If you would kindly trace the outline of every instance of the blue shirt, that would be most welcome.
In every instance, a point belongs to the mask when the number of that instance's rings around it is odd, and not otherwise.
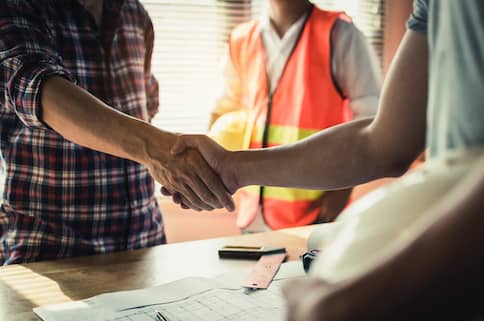
[[[447,151],[465,149],[484,145],[484,1],[480,0],[457,1],[453,0],[415,0],[413,13],[408,22],[408,27],[412,30],[428,34],[430,57],[430,68],[429,91],[427,118],[427,144],[431,157],[438,156]]]

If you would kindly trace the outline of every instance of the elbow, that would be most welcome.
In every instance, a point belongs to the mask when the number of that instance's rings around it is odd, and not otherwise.
[[[381,131],[375,131],[374,121],[370,125],[365,128],[362,135],[363,139],[362,144],[367,144],[366,152],[368,153],[364,159],[371,160],[373,165],[369,165],[373,168],[373,175],[372,179],[377,179],[387,177],[399,177],[406,173],[413,163],[425,148],[425,144],[403,144],[400,142],[396,141],[392,138],[388,139],[388,135],[383,134]]]

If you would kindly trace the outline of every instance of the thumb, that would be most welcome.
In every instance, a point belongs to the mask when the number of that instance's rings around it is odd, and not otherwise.
[[[182,153],[188,148],[192,147],[196,147],[198,145],[194,142],[196,138],[190,135],[180,135],[175,142],[170,151],[172,155],[178,155]]]

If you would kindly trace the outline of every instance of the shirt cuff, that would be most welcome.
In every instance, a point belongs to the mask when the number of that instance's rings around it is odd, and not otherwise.
[[[8,81],[7,89],[8,91],[8,98],[11,105],[17,116],[25,126],[42,129],[51,129],[42,122],[42,106],[41,102],[42,86],[45,80],[52,76],[57,76],[65,78],[69,81],[73,82],[72,77],[58,61],[46,60],[23,60]]]

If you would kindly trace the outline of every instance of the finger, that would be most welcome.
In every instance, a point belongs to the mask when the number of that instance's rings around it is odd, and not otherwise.
[[[169,191],[166,187],[162,186],[161,189],[161,191],[162,195],[166,196],[170,196],[175,195]]]
[[[192,188],[192,187],[186,184],[182,184],[179,192],[183,195],[184,199],[186,205],[193,209],[206,210],[210,211],[214,209],[213,207],[202,200],[195,192]]]
[[[203,210],[202,209],[198,207],[194,208],[192,208],[188,205],[186,204],[190,204],[191,206],[191,203],[187,200],[180,194],[178,192],[177,197],[177,204],[179,204],[182,209],[193,209],[199,211]]]
[[[224,184],[220,182],[217,176],[205,173],[204,175],[203,173],[199,175],[200,179],[204,182],[204,184],[210,187],[217,200],[217,204],[221,205],[218,207],[223,207],[231,212],[235,210],[235,204],[233,199],[231,195],[227,191]]]
[[[171,183],[165,183],[164,186],[166,190],[164,193],[169,193],[174,196],[177,193],[182,195],[186,201],[181,200],[178,194],[173,200],[173,201],[178,204],[184,203],[191,208],[197,210],[213,210],[215,207],[204,201],[204,197],[207,198],[217,199],[212,194],[202,194],[202,198],[196,193],[201,194],[200,190],[209,190],[201,182],[198,176],[193,172],[197,171],[192,169],[188,170],[186,168],[177,174],[177,178],[172,178]],[[193,168],[197,168],[200,166],[199,162],[195,162],[195,164],[190,166]],[[190,186],[187,184],[193,184],[196,186],[195,190]]]
[[[212,169],[208,166],[204,160],[201,161],[206,165],[199,170],[198,174],[200,178],[204,185],[210,187],[211,194],[215,196],[217,204],[231,212],[235,210],[235,205],[234,201],[232,197],[221,180],[219,176],[216,175]]]
[[[193,196],[193,191],[190,190],[192,189],[187,189],[185,185],[181,184],[182,185],[178,185],[176,188],[169,186],[165,188],[170,192],[172,190],[179,190],[176,192],[171,193],[172,195],[172,199],[175,204],[180,204],[178,205],[184,204],[190,208],[197,211],[201,211],[202,209],[201,207],[195,204],[192,200],[197,198]]]
[[[192,187],[193,191],[205,202],[210,204],[215,208],[220,208],[225,207],[228,211],[233,211],[235,207],[232,197],[228,192],[220,178],[208,164],[204,158],[197,152],[192,152],[188,155],[187,159],[194,168],[196,168],[195,172],[198,174],[197,178],[189,179],[185,180],[193,182]]]
[[[180,193],[175,193],[172,198],[173,202],[176,204],[181,204],[182,200],[182,197]]]
[[[189,181],[191,181],[191,185],[190,186],[194,193],[196,193],[199,198],[205,203],[209,205],[214,209],[215,208],[220,208],[224,206],[219,202],[217,197],[213,194],[207,186],[209,186],[204,183],[199,176],[195,176]]]
[[[165,187],[163,190],[162,188],[162,193],[166,196],[172,196],[172,201],[176,204],[181,205],[179,206],[183,209],[190,209],[191,207],[185,204],[189,204],[194,207],[193,208],[191,208],[197,211],[201,211],[202,209],[199,207],[191,204],[190,202],[183,198],[183,196],[179,193],[177,192],[173,193],[169,192]]]
[[[185,198],[181,195],[180,194],[176,201],[176,203],[180,205],[181,208],[186,209],[191,209],[197,211],[202,211],[203,209],[196,205],[192,203],[192,202]]]
[[[179,204],[181,201],[181,194],[177,192],[175,193],[174,193],[172,198],[175,203]]]

